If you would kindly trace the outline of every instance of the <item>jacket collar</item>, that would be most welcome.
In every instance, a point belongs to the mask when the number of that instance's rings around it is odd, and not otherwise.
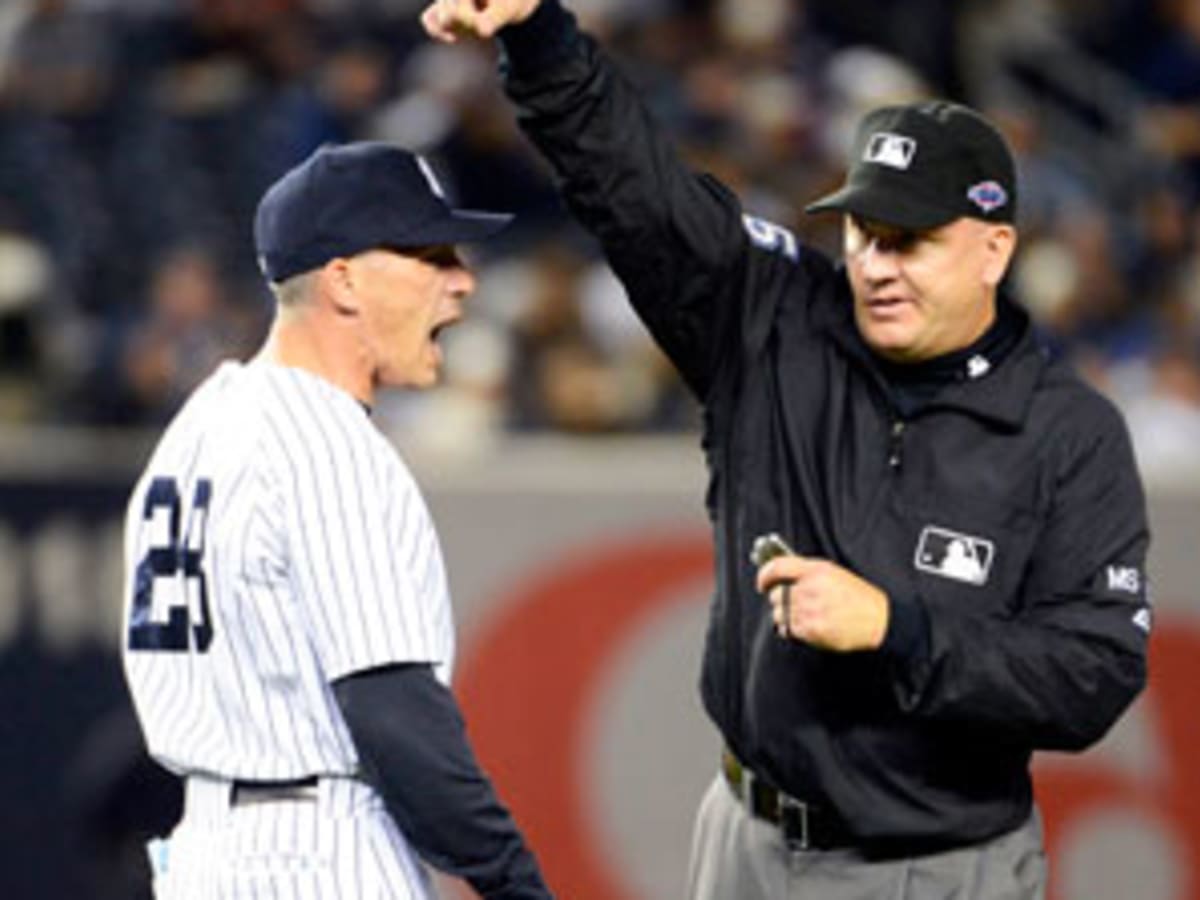
[[[1011,303],[1020,320],[1020,336],[1015,346],[996,364],[976,378],[965,377],[942,388],[925,409],[948,408],[986,419],[1013,430],[1019,429],[1026,419],[1036,388],[1049,361],[1049,353],[1043,345],[1027,312],[1019,304]],[[873,380],[886,392],[887,385],[876,356],[862,339],[853,316],[853,300],[844,270],[840,265],[834,277],[834,289],[822,293],[812,314],[815,328],[826,333],[852,361],[868,370]]]

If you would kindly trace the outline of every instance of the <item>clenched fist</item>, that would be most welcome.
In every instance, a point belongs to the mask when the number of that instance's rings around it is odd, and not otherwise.
[[[447,43],[455,43],[461,35],[487,39],[493,37],[498,30],[507,25],[519,23],[530,17],[539,5],[540,0],[435,0],[421,14],[422,25],[431,38]]]
[[[887,595],[877,587],[845,568],[827,560],[795,556],[781,556],[767,563],[758,570],[756,584],[759,591],[768,595],[777,629],[782,636],[795,638],[822,649],[841,652],[877,649],[883,643],[889,621],[890,607]]]

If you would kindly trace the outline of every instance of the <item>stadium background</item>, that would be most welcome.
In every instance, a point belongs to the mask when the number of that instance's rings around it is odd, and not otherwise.
[[[271,313],[250,249],[249,222],[256,196],[277,174],[324,141],[376,137],[424,150],[460,201],[519,212],[520,228],[475,260],[483,280],[468,323],[448,334],[446,388],[384,402],[376,415],[428,488],[448,557],[463,641],[458,681],[481,752],[524,820],[562,897],[633,900],[679,896],[693,806],[715,766],[716,741],[694,698],[707,568],[695,411],[621,302],[619,287],[557,205],[542,168],[521,142],[496,91],[487,48],[429,46],[418,33],[412,0],[6,0],[0,4],[0,703],[0,892],[11,898],[136,897],[144,888],[138,836],[174,811],[171,784],[143,761],[115,660],[119,612],[118,512],[156,429],[220,356],[251,350]],[[737,186],[749,209],[830,248],[837,233],[796,214],[803,200],[836,183],[851,125],[865,107],[933,92],[970,100],[1001,121],[1021,158],[1023,250],[1012,281],[1058,346],[1125,410],[1152,494],[1158,615],[1150,690],[1103,746],[1078,759],[1046,755],[1037,768],[1055,856],[1055,898],[1200,899],[1200,785],[1193,770],[1200,732],[1186,699],[1200,678],[1200,604],[1195,589],[1200,529],[1200,4],[1194,0],[806,0],[580,0],[572,5],[614,48],[691,160]]]

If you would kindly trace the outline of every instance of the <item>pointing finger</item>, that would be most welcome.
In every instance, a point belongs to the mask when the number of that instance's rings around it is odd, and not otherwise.
[[[430,32],[431,36],[446,43],[455,43],[461,35],[478,34],[476,20],[478,16],[474,0],[467,2],[463,0],[438,0],[428,10],[433,28]],[[426,21],[424,15],[421,20]]]
[[[483,39],[492,38],[495,34],[504,23],[500,14],[493,8],[488,8],[478,13],[475,22],[476,33]]]
[[[512,20],[512,10],[506,8],[504,4],[497,3],[492,0],[475,0],[476,8],[478,13],[475,19],[475,26],[478,35],[483,38],[491,38],[505,25]]]
[[[423,28],[430,37],[443,43],[455,43],[458,37],[448,26],[447,20],[440,2],[433,2],[422,13],[420,18]]]

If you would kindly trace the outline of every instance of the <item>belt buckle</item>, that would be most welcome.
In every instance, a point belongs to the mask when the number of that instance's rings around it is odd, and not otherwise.
[[[810,826],[809,818],[810,808],[808,804],[780,791],[778,798],[781,829],[788,849],[794,851],[811,849]]]
[[[739,784],[739,791],[740,795],[739,799],[744,807],[752,816],[757,814],[757,806],[755,802],[755,794],[754,790],[756,778],[748,769],[742,768]]]

